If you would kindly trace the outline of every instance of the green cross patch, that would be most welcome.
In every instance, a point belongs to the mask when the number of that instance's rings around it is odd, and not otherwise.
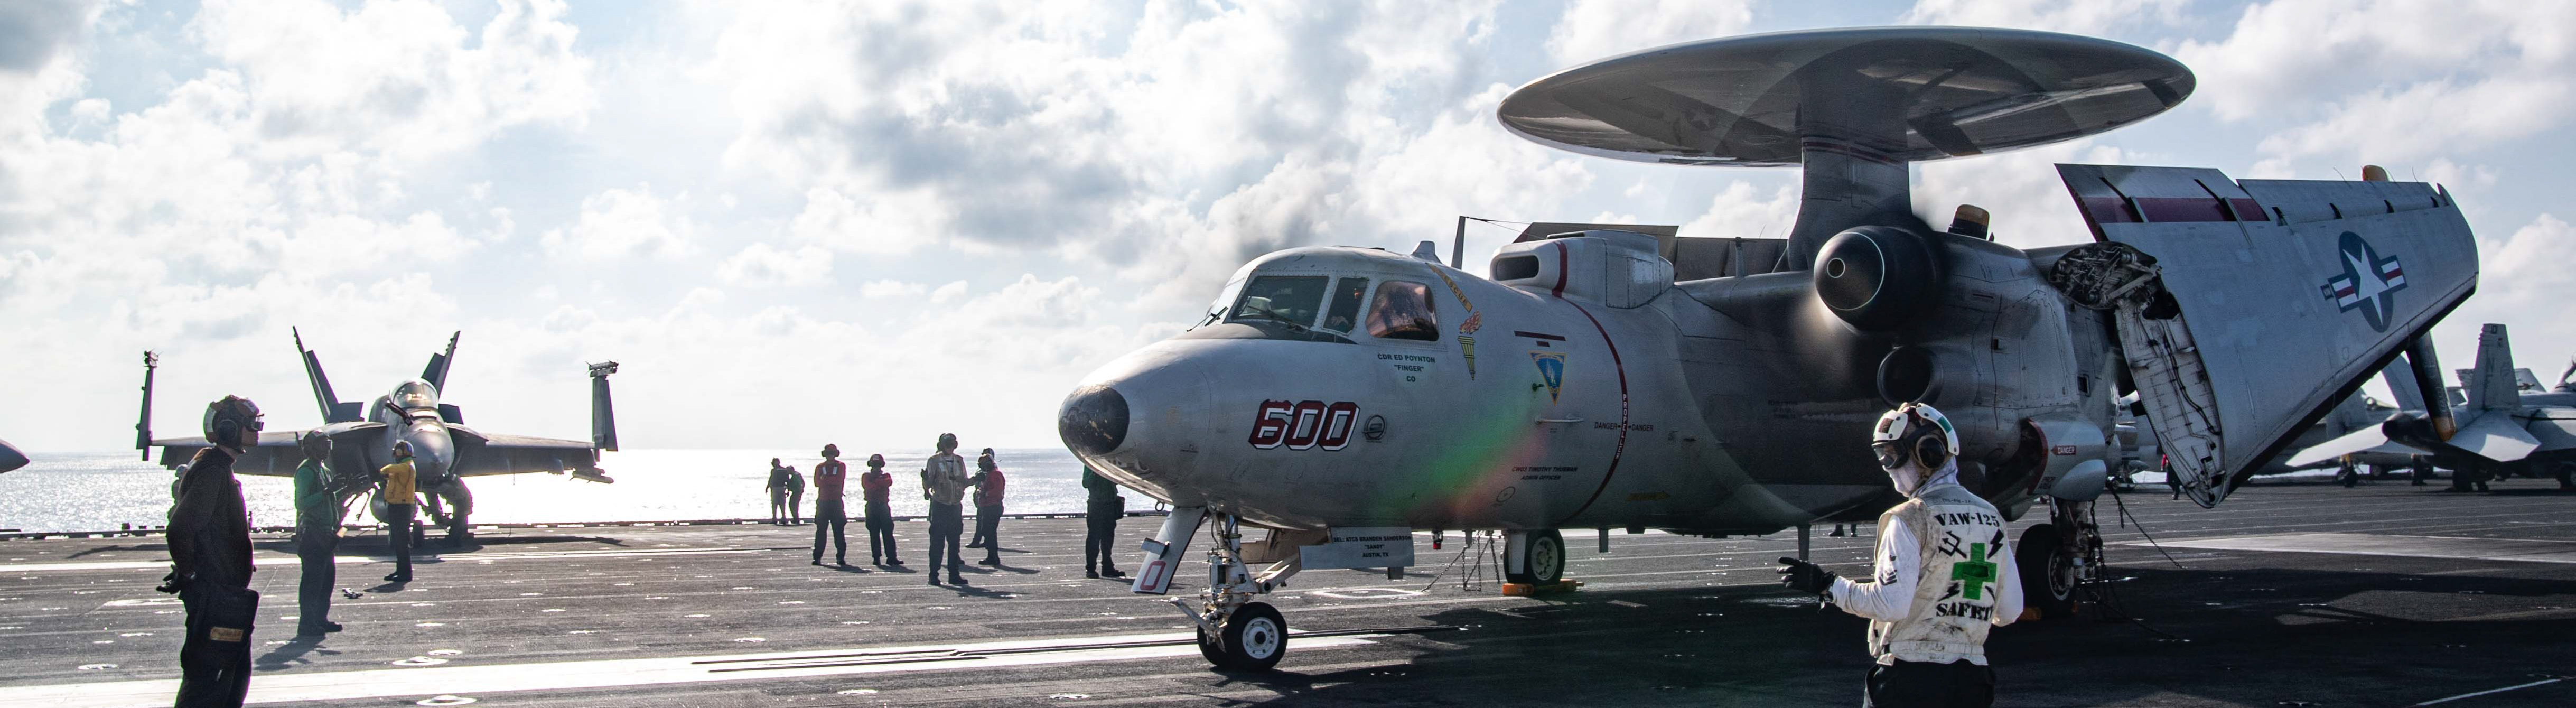
[[[1963,596],[1970,601],[1982,599],[1982,589],[1986,584],[1994,582],[1998,576],[1996,565],[1986,560],[1986,543],[1973,543],[1969,545],[1970,556],[1967,560],[1954,562],[1949,579],[1956,581],[1964,581]]]

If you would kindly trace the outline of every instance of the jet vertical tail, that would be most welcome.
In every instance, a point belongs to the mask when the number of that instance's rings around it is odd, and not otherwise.
[[[2426,400],[2415,378],[2412,368],[2409,363],[2401,359],[2392,361],[2380,372],[2383,383],[2389,387],[2394,400],[2392,402],[2399,410],[2426,411]]]
[[[150,414],[152,407],[153,380],[158,358],[156,353],[147,350],[143,355],[146,372],[145,380],[141,389],[142,395],[137,431],[136,448],[140,451],[143,460],[149,461],[152,437],[150,427]]]
[[[448,391],[444,380],[448,373],[461,331],[452,334],[444,353],[433,354],[420,377],[443,395]]]
[[[300,339],[300,331],[295,328],[289,328],[325,423],[351,422],[360,420],[362,405],[357,403],[343,403],[339,401],[318,359],[318,354],[305,348]]]
[[[2517,371],[2513,365],[2506,325],[2489,323],[2482,326],[2474,368],[2463,371],[2462,383],[2466,399],[2466,415],[2474,415],[2481,411],[2498,410],[2514,411],[2521,407]]]
[[[2123,356],[2183,490],[2202,506],[2213,505],[2473,292],[2478,270],[2474,238],[2452,196],[2428,183],[2232,180],[2218,170],[2059,164],[2060,174],[2098,240],[2084,259],[2062,258],[2051,274],[2078,304],[2113,311]]]
[[[592,404],[593,418],[592,435],[594,447],[600,450],[618,451],[618,445],[608,376],[618,371],[618,364],[614,361],[588,365],[592,383]]]

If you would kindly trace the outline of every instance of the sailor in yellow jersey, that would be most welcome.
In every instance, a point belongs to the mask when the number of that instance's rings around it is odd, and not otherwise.
[[[412,527],[417,506],[417,496],[412,449],[408,441],[396,441],[391,449],[396,461],[381,468],[384,479],[382,494],[387,507],[388,538],[396,559],[397,568],[394,573],[385,576],[384,580],[392,582],[409,582],[412,578],[410,548],[413,537]]]

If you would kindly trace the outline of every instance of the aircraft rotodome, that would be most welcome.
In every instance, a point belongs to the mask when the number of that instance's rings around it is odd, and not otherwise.
[[[1285,620],[1259,597],[1303,569],[1410,566],[1413,531],[1503,531],[1505,574],[1515,582],[1555,582],[1566,561],[1561,529],[1663,529],[1686,534],[1761,534],[1814,523],[1869,520],[1898,500],[1867,450],[1868,426],[1894,403],[1928,401],[1957,423],[1962,483],[2013,517],[2044,510],[2017,550],[2036,607],[2062,610],[2101,563],[2090,507],[2120,451],[2110,441],[2119,399],[2134,392],[2189,496],[2206,507],[2404,349],[2417,370],[2437,371],[2423,334],[2473,291],[2478,269],[2472,235],[2448,193],[2427,183],[2233,180],[2212,169],[2078,165],[2057,167],[2095,239],[2080,245],[2019,249],[1993,242],[1972,217],[1936,233],[1911,213],[1907,164],[2065,141],[2146,119],[2185,100],[2195,79],[2179,62],[2140,47],[2065,34],[1972,28],[1872,28],[1762,34],[1678,44],[1606,59],[1536,80],[1504,98],[1497,115],[1504,128],[1545,145],[1596,156],[1680,165],[1803,166],[1802,210],[1787,239],[1684,239],[1663,228],[1539,224],[1494,255],[1482,276],[1415,255],[1348,247],[1293,248],[1256,258],[1233,276],[1194,327],[1090,373],[1061,405],[1060,436],[1086,465],[1174,507],[1139,568],[1134,591],[1164,594],[1197,527],[1215,519],[1207,589],[1178,605],[1198,622],[1203,653],[1222,667],[1268,668],[1285,652]],[[1243,527],[1270,528],[1268,539],[1245,541]]]
[[[598,483],[614,482],[597,467],[600,452],[618,449],[607,377],[618,369],[615,361],[589,365],[592,382],[592,441],[579,441],[480,432],[464,425],[462,408],[439,400],[462,332],[452,335],[444,352],[432,354],[421,376],[401,383],[369,404],[338,401],[315,352],[305,349],[297,331],[294,340],[325,424],[309,431],[267,431],[234,462],[236,474],[291,477],[302,458],[298,437],[315,433],[331,438],[330,488],[344,511],[353,498],[371,493],[370,513],[382,521],[387,512],[379,469],[392,463],[391,448],[397,441],[409,442],[415,453],[416,486],[428,517],[425,523],[446,526],[451,541],[468,535],[472,498],[463,478],[473,476],[546,472]],[[153,440],[150,430],[153,377],[159,356],[145,352],[146,376],[136,446],[148,460],[150,446],[161,447],[161,466],[180,468],[209,443],[202,437]]]

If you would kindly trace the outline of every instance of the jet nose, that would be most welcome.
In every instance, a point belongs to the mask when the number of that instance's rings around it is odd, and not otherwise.
[[[5,472],[17,469],[28,464],[29,460],[25,455],[5,441],[0,441],[0,472]]]
[[[1116,389],[1104,384],[1093,384],[1076,389],[1062,404],[1059,415],[1059,434],[1065,444],[1075,452],[1096,456],[1109,454],[1119,448],[1126,440],[1130,414],[1127,399]]]

